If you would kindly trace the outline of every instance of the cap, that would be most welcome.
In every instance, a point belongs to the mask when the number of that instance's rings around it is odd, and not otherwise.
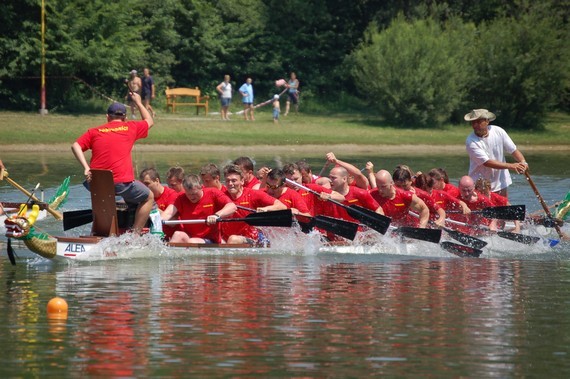
[[[275,99],[279,99],[279,95],[277,94],[275,94],[273,98]]]
[[[112,115],[124,116],[127,112],[126,108],[123,104],[115,102],[108,107],[107,114]]]
[[[136,75],[137,73],[137,71],[133,69],[133,70],[130,71],[130,74],[133,75],[133,74]]]

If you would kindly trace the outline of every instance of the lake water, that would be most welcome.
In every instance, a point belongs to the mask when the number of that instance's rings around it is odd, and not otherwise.
[[[361,248],[353,252],[339,252],[292,248],[308,242],[284,233],[277,251],[188,253],[184,254],[141,252],[144,258],[76,263],[56,263],[32,256],[21,243],[15,244],[19,259],[14,268],[5,257],[5,238],[0,236],[1,266],[0,326],[0,377],[301,377],[305,378],[386,376],[391,377],[552,377],[567,378],[570,374],[570,247],[566,243],[551,249],[541,244],[532,247],[496,238],[479,259],[457,258],[428,243],[415,243],[412,248],[388,245],[379,250]],[[30,190],[40,181],[47,200],[64,176],[72,174],[71,196],[64,210],[89,208],[89,195],[81,186],[82,171],[69,152],[61,153],[1,154],[12,179]],[[568,162],[565,154],[527,154],[536,184],[548,204],[562,199],[570,188]],[[376,156],[341,156],[363,168],[367,159],[390,170],[398,163],[407,163],[416,171],[445,166],[454,181],[468,168],[465,156],[424,157],[416,156],[383,156],[380,151]],[[222,165],[233,158],[222,152],[213,156],[138,152],[137,169],[152,163],[163,174],[169,166],[180,163],[192,172],[209,161]],[[541,209],[524,177],[516,175],[510,191],[511,204],[525,204],[530,212]],[[46,318],[46,304],[54,296],[65,298],[69,305],[69,319],[57,322]],[[255,156],[257,163],[270,165],[300,158],[293,153],[277,156]],[[25,200],[24,195],[0,181],[0,199],[11,201]],[[44,231],[61,234],[61,223],[47,219],[38,224]],[[319,172],[323,162],[322,154],[307,158]]]

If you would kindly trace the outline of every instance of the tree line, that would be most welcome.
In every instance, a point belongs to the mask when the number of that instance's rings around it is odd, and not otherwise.
[[[48,108],[75,112],[86,102],[103,94],[121,100],[126,91],[123,82],[131,69],[150,68],[156,81],[158,95],[163,95],[165,87],[200,87],[204,93],[215,96],[215,86],[229,73],[237,85],[252,76],[258,100],[275,92],[274,81],[295,72],[300,79],[303,100],[322,102],[348,97],[358,99],[370,113],[380,115],[396,125],[429,127],[456,120],[470,108],[485,107],[499,113],[502,125],[521,128],[539,128],[546,113],[554,109],[570,110],[569,30],[570,0],[531,1],[527,0],[450,0],[446,2],[401,0],[165,0],[158,2],[147,0],[123,0],[118,2],[70,0],[45,0],[46,18],[45,46]],[[4,109],[36,111],[39,107],[39,79],[41,62],[40,5],[39,0],[6,0],[0,15],[0,103]]]

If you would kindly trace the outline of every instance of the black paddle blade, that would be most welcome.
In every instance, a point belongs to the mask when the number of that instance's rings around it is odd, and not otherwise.
[[[469,246],[475,249],[481,249],[487,245],[487,242],[480,239],[458,231],[452,230],[454,229],[444,228],[450,237],[465,245]]]
[[[63,229],[64,231],[80,226],[87,224],[93,221],[93,212],[90,208],[86,210],[69,211],[63,213]]]
[[[439,229],[428,229],[422,228],[404,227],[400,227],[395,230],[395,232],[400,234],[406,237],[414,239],[422,240],[435,243],[439,243],[441,238],[442,231]]]
[[[334,234],[345,238],[353,241],[358,230],[359,225],[355,223],[348,221],[331,217],[319,215],[314,218],[314,225],[319,228],[326,230]]]
[[[10,261],[13,266],[17,265],[16,264],[15,256],[15,252],[11,245],[11,240],[12,239],[8,238],[7,243],[7,254]]]
[[[501,206],[485,208],[480,211],[480,214],[487,218],[491,218],[509,220],[517,220],[521,221],[525,220],[526,214],[526,209],[525,205],[512,205],[508,206]]]
[[[252,213],[248,215],[242,219],[223,219],[223,221],[229,221],[236,220],[243,221],[252,226],[262,226],[285,227],[291,227],[293,222],[293,217],[291,209],[285,209],[287,210],[282,210],[266,212],[262,212]]]
[[[540,237],[532,236],[510,232],[506,232],[502,231],[501,232],[497,232],[498,235],[503,238],[515,241],[521,243],[529,245],[537,243],[540,239]]]
[[[478,257],[482,254],[482,250],[467,246],[462,245],[447,241],[444,241],[439,244],[443,249],[451,253],[460,257]]]
[[[356,205],[352,205],[352,206],[345,208],[348,214],[352,217],[358,220],[365,225],[377,231],[382,234],[385,234],[391,222],[391,218],[381,215],[373,211]]]

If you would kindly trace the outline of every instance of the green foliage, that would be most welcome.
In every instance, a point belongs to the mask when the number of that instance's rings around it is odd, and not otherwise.
[[[415,126],[439,125],[448,119],[453,111],[467,94],[469,84],[474,75],[473,67],[465,64],[464,59],[473,43],[475,28],[471,25],[462,23],[458,20],[450,21],[443,26],[430,19],[409,22],[400,16],[385,30],[380,32],[374,27],[369,31],[368,40],[356,50],[352,58],[354,64],[353,73],[356,83],[361,92],[385,119],[402,125]]]
[[[559,102],[561,94],[568,88],[570,59],[568,48],[568,32],[559,17],[545,8],[534,7],[516,17],[506,17],[498,19],[492,23],[485,23],[480,28],[480,34],[470,59],[472,63],[477,69],[477,81],[473,83],[472,100],[472,107],[483,107],[496,111],[501,124],[513,128],[530,129],[542,127],[545,114]]]

